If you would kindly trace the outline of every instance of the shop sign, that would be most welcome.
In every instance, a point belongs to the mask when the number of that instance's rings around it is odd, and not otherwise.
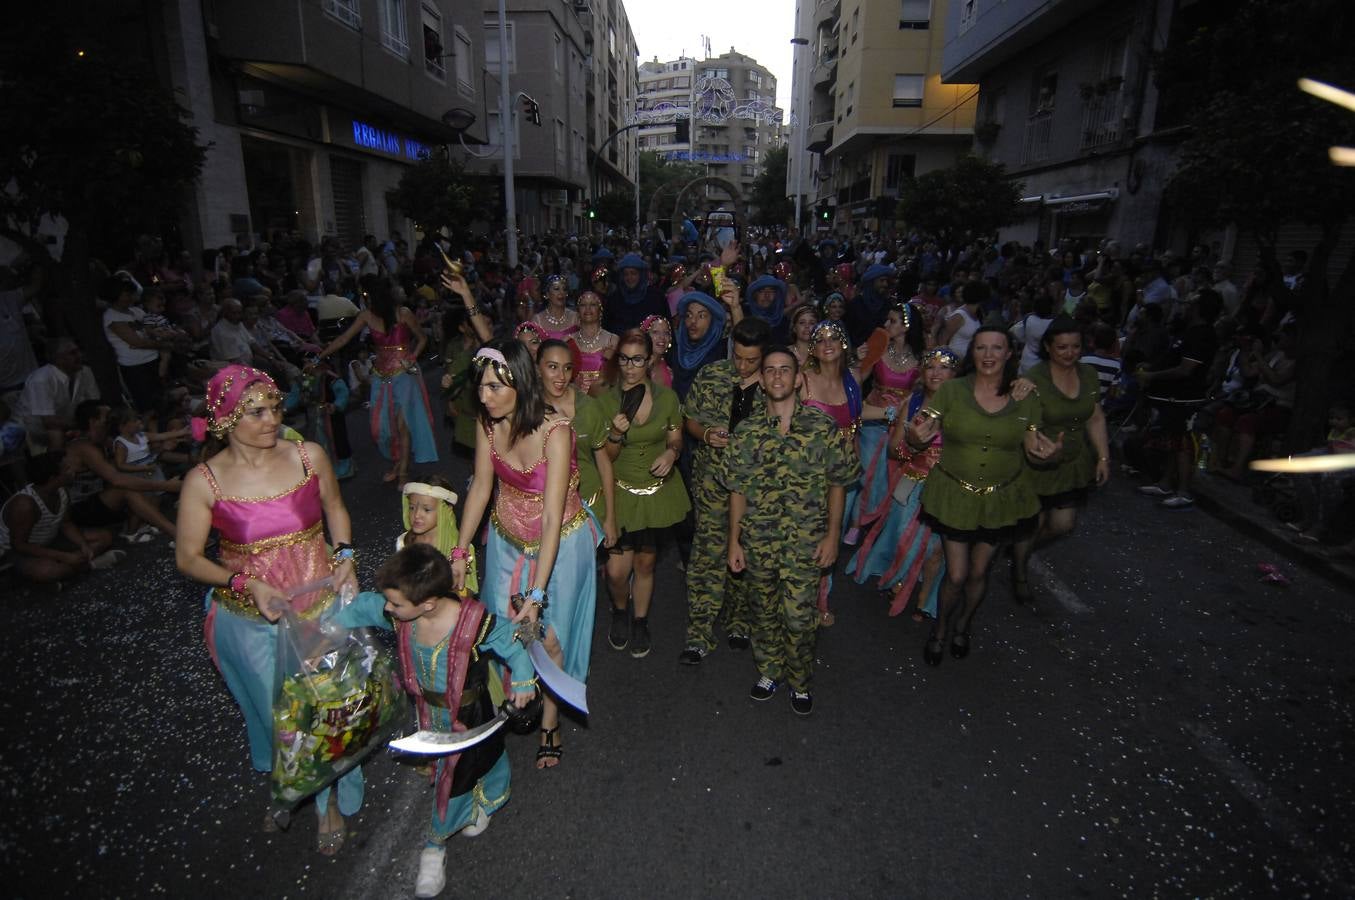
[[[353,137],[354,143],[358,146],[395,156],[403,156],[411,160],[418,161],[428,158],[429,150],[427,146],[411,138],[404,137],[396,133],[380,129],[355,119],[352,123]]]

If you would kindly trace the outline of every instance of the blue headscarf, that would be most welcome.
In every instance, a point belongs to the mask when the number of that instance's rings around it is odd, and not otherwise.
[[[683,372],[690,373],[689,377],[694,378],[696,370],[705,362],[715,346],[723,341],[724,326],[728,316],[727,312],[721,303],[708,295],[698,291],[689,291],[682,296],[677,305],[677,314],[679,321],[675,343],[677,368]],[[710,311],[712,322],[704,336],[696,344],[692,343],[682,320],[688,307],[694,303],[699,303]],[[679,373],[674,372],[675,383]]]
[[[636,305],[644,300],[649,284],[650,278],[649,269],[641,256],[636,253],[629,253],[622,257],[618,266],[619,275],[624,269],[630,268],[637,269],[641,278],[634,289],[627,289],[623,277],[618,280],[618,290],[624,302],[628,305]]]
[[[603,245],[596,249],[591,258],[592,263],[595,265],[601,261],[610,260],[614,258],[613,253]]]
[[[787,284],[774,276],[763,275],[752,282],[745,291],[744,303],[748,314],[765,320],[771,328],[778,328],[783,321],[788,290]],[[773,306],[769,309],[762,308],[755,301],[756,294],[764,288],[774,288],[776,292]]]
[[[881,264],[874,264],[867,269],[861,279],[861,290],[860,297],[864,305],[871,310],[877,312],[882,309],[889,298],[887,294],[881,294],[877,291],[875,283],[879,278],[892,277],[897,273],[893,266]]]

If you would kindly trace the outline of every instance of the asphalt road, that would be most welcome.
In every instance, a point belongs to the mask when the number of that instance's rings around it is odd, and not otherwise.
[[[606,602],[600,600],[589,689],[592,716],[565,724],[563,765],[545,773],[531,767],[536,738],[510,738],[514,796],[482,838],[450,841],[448,896],[504,897],[1185,896],[1349,896],[1355,893],[1355,779],[1351,779],[1355,678],[1351,594],[1283,561],[1200,511],[1162,512],[1118,481],[1096,496],[1077,533],[1044,556],[1037,571],[1040,615],[1013,605],[1001,560],[966,658],[929,669],[920,658],[925,626],[886,616],[882,597],[839,576],[834,596],[838,625],[820,632],[814,715],[800,720],[782,695],[763,705],[747,699],[755,674],[749,655],[720,648],[697,669],[677,666],[684,624],[684,583],[671,548],[661,559],[652,625],[655,651],[642,661],[606,647]],[[431,796],[425,780],[384,753],[367,767],[367,802],[338,858],[316,854],[314,817],[304,809],[287,833],[260,834],[268,784],[248,766],[242,720],[201,644],[202,592],[179,577],[164,541],[134,548],[128,561],[51,598],[0,587],[0,658],[4,659],[0,744],[0,853],[7,895],[17,897],[394,897],[410,895]],[[349,419],[361,473],[344,487],[367,580],[399,531],[399,496],[384,484],[360,414]],[[1259,582],[1258,562],[1276,562],[1293,581],[1286,587]],[[417,471],[441,471],[463,484],[469,463],[455,458]]]

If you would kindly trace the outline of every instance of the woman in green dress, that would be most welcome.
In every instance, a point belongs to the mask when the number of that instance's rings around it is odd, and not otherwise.
[[[619,535],[607,558],[606,575],[613,608],[608,644],[615,650],[630,648],[631,657],[642,658],[650,652],[651,640],[647,622],[653,587],[657,547],[664,531],[682,521],[690,508],[690,500],[676,464],[683,446],[681,404],[675,391],[651,381],[648,363],[654,352],[649,334],[636,328],[621,335],[615,355],[609,360],[604,377],[610,385],[596,400],[603,404],[610,426],[605,448],[612,461],[615,486],[613,512]],[[633,621],[628,622],[628,609],[633,600]]]
[[[1082,354],[1082,333],[1074,319],[1062,314],[1051,323],[1041,339],[1040,363],[1031,368],[1012,390],[1020,397],[1027,387],[1039,400],[1045,434],[1064,434],[1064,447],[1052,466],[1032,469],[1032,479],[1042,507],[1037,531],[1013,544],[1013,591],[1018,604],[1032,600],[1028,579],[1028,561],[1034,546],[1070,533],[1075,526],[1078,508],[1084,506],[1090,485],[1103,486],[1110,478],[1109,441],[1106,420],[1100,403],[1097,370],[1079,362]]]
[[[1010,337],[1001,326],[982,326],[974,333],[966,363],[966,375],[941,385],[932,402],[911,419],[904,434],[911,449],[921,452],[939,432],[943,442],[942,454],[925,483],[921,504],[933,530],[942,535],[947,570],[933,629],[923,650],[928,665],[940,665],[949,631],[951,656],[960,659],[968,655],[973,617],[986,592],[988,570],[999,545],[1025,537],[1036,529],[1040,507],[1027,460],[1040,464],[1055,457],[1062,449],[1061,439],[1052,440],[1041,433],[1040,402],[1032,396],[1020,401],[1009,395],[1015,368]]]

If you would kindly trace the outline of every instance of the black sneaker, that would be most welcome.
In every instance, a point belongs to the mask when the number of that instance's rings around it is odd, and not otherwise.
[[[646,617],[636,617],[633,621],[630,638],[630,655],[634,658],[642,658],[648,655],[651,649],[652,643]]]
[[[794,712],[798,715],[803,716],[807,716],[811,714],[813,706],[813,700],[812,695],[808,692],[791,690],[791,705]]]
[[[702,648],[694,646],[689,646],[680,653],[678,662],[682,665],[689,666],[698,666],[709,652]]]
[[[630,635],[630,625],[627,609],[618,609],[612,608],[612,619],[608,635],[608,643],[614,650],[623,650],[628,646]]]
[[[727,635],[727,644],[730,649],[735,650],[745,650],[749,648],[751,644],[750,638],[745,634],[734,632]]]
[[[763,675],[750,690],[750,698],[757,701],[768,701],[775,693],[778,686],[777,682]]]

